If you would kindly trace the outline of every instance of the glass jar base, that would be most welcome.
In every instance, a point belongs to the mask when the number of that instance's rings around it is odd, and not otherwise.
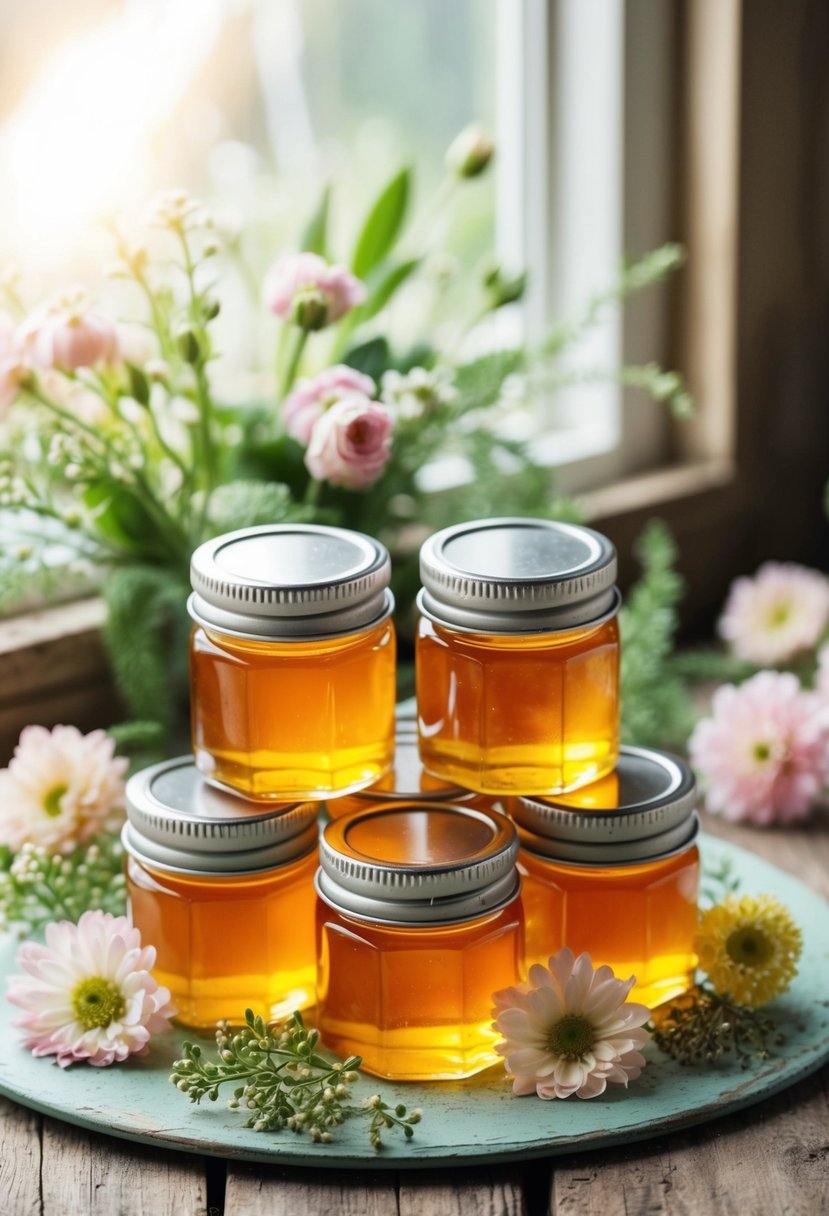
[[[419,1081],[461,1080],[476,1075],[501,1061],[493,1048],[495,1040],[489,1021],[477,1028],[409,1027],[385,1031],[367,1025],[335,1024],[320,1017],[319,1026],[324,1047],[340,1056],[359,1055],[362,1059],[362,1071],[388,1080]],[[467,1048],[458,1044],[461,1036],[471,1042]],[[481,1041],[474,1042],[477,1031]]]
[[[211,785],[257,802],[272,802],[322,801],[357,793],[377,783],[391,770],[393,756],[382,762],[350,763],[335,769],[317,770],[300,767],[256,767],[238,760],[209,753],[200,748],[195,754],[196,764],[200,772]]]
[[[421,758],[424,769],[430,774],[447,782],[481,794],[539,796],[563,794],[594,783],[612,772],[618,759],[617,751],[606,748],[589,759],[581,756],[577,759],[566,758],[559,764],[544,763],[522,764],[500,762],[483,765],[480,760],[480,752],[468,759],[454,751],[443,750],[431,747],[421,749]]]
[[[154,973],[159,982],[170,989],[172,1002],[178,1011],[174,1019],[176,1025],[209,1035],[215,1031],[217,1022],[226,1020],[233,1028],[245,1025],[245,1010],[250,1007],[254,1014],[271,1021],[284,1019],[294,1012],[312,1008],[316,1002],[313,982],[302,982],[274,999],[254,1000],[254,994],[262,991],[268,977],[258,976],[234,976],[231,984],[220,978],[206,979],[190,983],[188,987],[182,987],[182,978],[168,975],[155,968]]]

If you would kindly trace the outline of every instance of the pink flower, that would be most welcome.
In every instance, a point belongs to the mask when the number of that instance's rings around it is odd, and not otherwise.
[[[815,687],[818,694],[824,701],[829,702],[829,644],[825,644],[818,652],[817,659],[817,669],[815,675]]]
[[[752,578],[739,578],[733,584],[719,624],[719,632],[739,657],[763,665],[775,665],[789,661],[799,653],[816,645],[829,620],[829,580],[820,572],[792,563],[766,562]]]
[[[264,287],[265,304],[269,311],[282,318],[289,318],[305,330],[316,330],[334,322],[366,299],[365,285],[343,266],[329,264],[317,254],[305,252],[283,256],[277,261],[267,275]]]
[[[360,489],[369,486],[380,476],[390,456],[393,420],[387,409],[363,396],[353,395],[335,402],[314,424],[305,457],[305,464],[313,478],[352,489]]]
[[[794,674],[762,671],[738,687],[729,684],[719,688],[712,699],[713,715],[697,723],[689,744],[691,762],[698,771],[705,788],[708,809],[734,821],[747,820],[760,825],[792,822],[805,817],[822,791],[829,775],[829,724],[824,701],[818,694],[802,690]]]
[[[84,294],[74,290],[64,293],[34,311],[23,326],[20,335],[23,349],[36,366],[71,370],[117,361],[120,352],[117,328],[108,318],[92,310]]]
[[[541,1099],[566,1098],[572,1095],[587,1099],[603,1094],[608,1083],[627,1084],[639,1076],[646,1063],[640,1049],[648,1040],[648,1032],[641,1028],[651,1015],[647,1006],[626,1001],[636,979],[618,980],[608,965],[593,969],[590,956],[584,952],[575,960],[572,951],[565,947],[549,959],[549,968],[534,964],[529,972],[530,983],[494,993],[494,1029],[505,1037],[494,1049],[505,1058],[506,1071],[513,1075],[513,1093],[520,1095],[537,1094]]]
[[[19,391],[21,378],[25,371],[21,354],[19,338],[16,328],[8,317],[0,314],[0,418],[4,414]]]
[[[314,425],[328,407],[344,397],[359,394],[369,398],[373,396],[376,386],[371,378],[343,364],[333,366],[313,377],[300,379],[289,396],[282,402],[283,420],[287,433],[302,444],[307,445]]]
[[[151,973],[157,955],[154,946],[141,947],[141,933],[126,920],[98,910],[85,912],[76,926],[68,920],[46,926],[46,945],[28,941],[19,949],[16,962],[28,974],[9,977],[8,1000],[25,1011],[12,1023],[25,1031],[24,1045],[35,1057],[54,1055],[61,1068],[80,1060],[102,1068],[134,1054],[145,1054],[151,1036],[167,1029],[174,1011],[168,989],[159,986]]]
[[[101,729],[84,736],[75,726],[56,726],[50,731],[37,724],[24,729],[8,768],[0,770],[0,842],[16,852],[27,842],[54,852],[66,853],[118,821],[124,804],[124,776],[128,763],[126,759],[113,757],[114,743]]]

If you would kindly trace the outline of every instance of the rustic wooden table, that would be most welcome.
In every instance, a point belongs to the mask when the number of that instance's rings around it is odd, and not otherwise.
[[[425,1172],[376,1173],[277,1169],[156,1150],[80,1130],[0,1099],[0,1213],[4,1216],[358,1216],[582,1216],[811,1216],[829,1212],[829,1067],[790,1090],[743,1113],[682,1133],[622,1149],[598,1151],[521,1165]],[[822,816],[807,827],[769,832],[735,827],[707,819],[705,828],[771,860],[829,899],[829,818]]]

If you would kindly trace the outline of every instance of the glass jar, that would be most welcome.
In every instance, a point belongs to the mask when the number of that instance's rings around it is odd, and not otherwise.
[[[609,540],[588,528],[549,521],[526,519],[496,519],[459,525],[436,533],[422,546],[416,666],[420,751],[425,768],[444,779],[482,793],[501,795],[556,793],[595,781],[614,768],[619,750],[619,643],[617,619],[620,597],[615,585],[616,551]]]
[[[416,802],[382,804],[335,820],[323,830],[317,879],[318,1023],[325,1044],[339,1055],[360,1054],[367,1072],[402,1080],[453,1079],[469,1076],[495,1063],[491,993],[517,981],[523,955],[522,915],[515,861],[518,846],[514,827],[505,816],[467,806]]]
[[[157,958],[153,972],[158,982],[169,988],[182,1025],[211,1031],[219,1019],[242,1024],[246,1007],[270,1020],[313,1005],[315,997],[314,876],[318,862],[316,808],[314,803],[261,807],[207,785],[188,756],[143,769],[128,780],[126,795],[128,820],[123,829],[131,917],[145,944],[156,946]]]
[[[619,978],[637,977],[632,999],[653,1007],[685,991],[692,983],[697,960],[692,946],[696,929],[700,866],[697,845],[696,788],[692,772],[681,759],[656,750],[622,746],[614,781],[607,777],[598,795],[594,786],[546,801],[518,797],[511,804],[522,844],[519,861],[526,918],[526,964],[543,963],[563,945],[577,953],[589,952],[594,965],[609,964]]]
[[[209,780],[257,800],[321,799],[374,784],[391,766],[394,744],[395,654],[389,555],[379,542],[355,532],[313,525],[286,524],[245,529],[208,541],[195,551],[190,570],[194,590],[187,605],[194,620],[190,660],[193,743],[198,768]]]

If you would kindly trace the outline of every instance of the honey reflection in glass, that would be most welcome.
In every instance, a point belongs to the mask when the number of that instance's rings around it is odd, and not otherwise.
[[[586,950],[595,966],[610,964],[618,978],[638,977],[631,999],[652,1007],[685,991],[692,982],[697,960],[692,947],[696,929],[699,876],[699,852],[694,844],[669,856],[636,864],[591,866],[552,860],[521,850],[518,867],[523,879],[522,892],[526,921],[526,958],[528,967],[536,962],[546,964],[549,956],[566,944],[577,955]]]
[[[421,617],[417,643],[417,693],[421,757],[426,768],[443,779],[486,794],[556,793],[594,781],[612,770],[619,756],[619,702],[618,693],[619,637],[616,617],[573,630],[517,635],[465,634]]]
[[[234,875],[202,875],[173,873],[127,858],[128,887],[132,919],[145,941],[157,947],[157,960],[153,973],[159,983],[169,988],[178,1013],[176,1020],[186,1026],[211,1032],[219,1019],[242,1025],[246,1007],[267,1019],[282,1017],[315,1004],[314,877],[318,859],[316,847],[298,860],[262,872]]]
[[[316,641],[247,640],[196,627],[191,636],[191,690],[194,749],[199,770],[211,780],[253,799],[284,801],[319,798],[360,789],[377,781],[391,766],[394,746],[395,640],[393,625],[388,619],[376,627],[352,635]]]

